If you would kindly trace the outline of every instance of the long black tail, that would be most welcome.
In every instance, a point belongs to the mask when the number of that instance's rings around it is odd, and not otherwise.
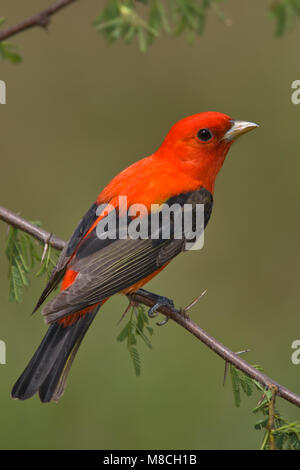
[[[66,327],[56,322],[51,325],[36,352],[20,377],[17,381],[12,390],[12,398],[24,400],[31,397],[38,391],[42,402],[56,401],[60,398],[64,391],[68,374],[75,356],[84,336],[96,315],[100,307],[96,307],[95,309],[81,317],[76,323]]]

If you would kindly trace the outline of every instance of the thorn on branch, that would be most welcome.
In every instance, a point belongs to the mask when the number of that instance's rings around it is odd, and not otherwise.
[[[264,392],[261,397],[258,401],[255,407],[256,408],[257,408],[262,404],[266,397],[266,395]]]
[[[136,307],[138,305],[137,302],[136,302],[129,297],[129,302],[125,310],[121,316],[117,323],[118,326],[124,318],[128,312],[132,307]]]
[[[196,305],[203,296],[207,293],[207,289],[206,289],[198,296],[189,304],[183,309],[181,309],[182,314],[187,318],[188,318],[188,315],[186,315],[187,311],[188,311]]]
[[[51,21],[51,20],[50,16],[46,13],[41,13],[41,14],[37,20],[37,25],[45,29],[48,27]]]
[[[41,264],[42,264],[44,260],[46,255],[49,248],[49,244],[52,236],[52,233],[50,233],[47,240],[46,241],[44,245],[44,247],[41,259]]]
[[[24,20],[17,24],[0,31],[0,42],[5,40],[19,33],[34,27],[38,26],[46,29],[50,23],[52,16],[57,13],[64,8],[78,0],[58,0],[52,4],[42,11]]]
[[[224,374],[223,382],[223,386],[225,386],[226,378],[227,378],[229,362],[227,361],[225,361]],[[251,349],[244,349],[246,350],[239,351],[234,354],[240,355],[251,351]]]

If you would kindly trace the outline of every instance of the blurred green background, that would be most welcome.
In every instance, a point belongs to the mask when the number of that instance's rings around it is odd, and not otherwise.
[[[204,35],[190,44],[183,38],[160,38],[144,56],[136,46],[107,45],[90,25],[104,2],[78,2],[55,16],[48,32],[36,28],[12,39],[24,57],[23,65],[0,62],[0,78],[7,83],[7,104],[0,106],[1,138],[1,204],[31,220],[41,220],[45,228],[66,239],[98,193],[114,175],[131,163],[155,151],[172,124],[186,115],[209,110],[224,112],[235,118],[257,121],[262,127],[242,138],[233,146],[216,184],[214,213],[206,232],[204,251],[184,254],[148,285],[148,289],[174,299],[178,306],[184,306],[207,287],[208,293],[192,312],[192,319],[233,350],[252,348],[246,360],[262,364],[267,373],[296,392],[300,392],[300,367],[291,363],[291,341],[300,338],[299,323],[300,288],[299,245],[300,222],[299,215],[300,185],[299,130],[300,108],[291,103],[291,82],[299,77],[299,29],[278,40],[274,38],[274,25],[267,16],[267,1],[227,0],[223,8],[233,24],[228,28],[210,13]],[[3,255],[7,226],[0,224],[0,287],[1,299],[0,338],[7,344],[7,364],[0,366],[1,449],[151,448],[198,449],[258,448],[263,435],[253,427],[257,417],[250,412],[260,397],[244,398],[240,410],[234,407],[230,381],[222,387],[224,362],[175,323],[155,329],[152,353],[141,343],[142,376],[136,379],[126,346],[115,340],[122,326],[115,325],[128,302],[117,295],[105,305],[82,345],[71,372],[65,395],[58,404],[42,405],[36,397],[23,403],[11,400],[9,391],[41,340],[45,327],[40,314],[29,316],[45,281],[33,277],[21,306],[8,303],[7,261]],[[12,24],[50,4],[48,0],[29,0],[25,2],[2,0],[0,13]],[[278,408],[292,420],[300,419],[300,411],[278,398]]]

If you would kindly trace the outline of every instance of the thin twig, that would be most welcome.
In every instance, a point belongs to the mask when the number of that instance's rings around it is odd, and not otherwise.
[[[293,392],[256,369],[238,355],[225,346],[206,332],[198,325],[174,307],[165,305],[158,308],[157,311],[170,318],[196,337],[224,360],[228,362],[265,387],[272,390],[276,390],[276,394],[284,399],[297,406],[300,407],[300,396]],[[48,242],[53,248],[62,249],[66,242],[54,235],[49,239],[50,233],[35,226],[7,209],[0,206],[0,219],[17,228],[24,231],[44,243]],[[157,295],[143,290],[139,291],[128,296],[131,300],[149,307],[153,307],[156,303]]]
[[[275,450],[276,448],[275,444],[275,440],[273,432],[275,423],[275,403],[277,391],[277,387],[273,384],[270,388],[272,392],[272,396],[270,401],[269,404],[269,415],[267,427],[268,431],[269,441],[269,446],[270,450]]]
[[[65,241],[60,239],[54,235],[36,226],[24,219],[18,215],[1,206],[0,207],[0,219],[13,226],[29,234],[38,240],[55,248],[61,250],[65,246]]]
[[[49,25],[52,16],[56,13],[70,4],[75,2],[77,0],[59,0],[40,12],[23,21],[0,32],[0,42],[8,38],[26,30],[37,26],[45,28]]]

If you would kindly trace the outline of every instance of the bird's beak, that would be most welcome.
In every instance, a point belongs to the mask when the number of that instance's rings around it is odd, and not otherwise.
[[[232,121],[232,126],[224,135],[223,140],[230,141],[234,140],[241,135],[246,133],[258,127],[260,127],[256,123],[237,120],[233,120],[235,121]]]

